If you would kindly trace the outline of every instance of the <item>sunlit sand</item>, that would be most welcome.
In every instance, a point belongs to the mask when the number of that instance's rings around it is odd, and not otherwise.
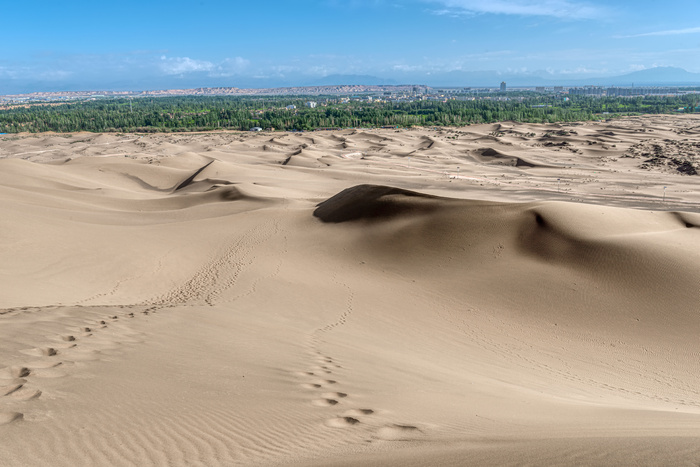
[[[651,116],[582,124],[543,125],[508,123],[445,129],[397,129],[278,133],[2,135],[0,148],[0,465],[315,465],[696,465],[700,460],[700,376],[698,354],[700,320],[700,176],[683,174],[673,157],[699,164],[700,117]]]

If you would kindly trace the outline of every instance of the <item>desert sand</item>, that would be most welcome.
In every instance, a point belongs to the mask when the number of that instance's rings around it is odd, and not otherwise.
[[[2,135],[0,145],[0,466],[34,466],[431,465],[699,465],[700,455],[700,175],[689,175],[700,162],[700,117],[652,116],[582,124],[537,125],[506,123],[442,129],[395,129],[276,133]]]

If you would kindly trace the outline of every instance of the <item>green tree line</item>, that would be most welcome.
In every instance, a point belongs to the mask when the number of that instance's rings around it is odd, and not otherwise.
[[[652,96],[635,98],[575,96],[566,99],[558,95],[533,95],[517,99],[502,100],[490,99],[436,101],[432,100],[418,100],[411,102],[380,102],[352,101],[348,103],[339,103],[330,98],[328,104],[310,108],[303,106],[307,100],[324,100],[317,97],[185,97],[114,99],[70,102],[64,105],[35,105],[4,110],[0,110],[0,133],[35,132],[168,132],[201,131],[221,129],[246,130],[256,126],[281,130],[311,130],[321,128],[340,128],[394,126],[462,126],[471,124],[504,121],[543,123],[583,121],[618,115],[639,114],[656,114],[677,112],[680,107],[692,112],[698,99],[695,95],[668,97]],[[297,108],[291,111],[285,107],[294,104]]]

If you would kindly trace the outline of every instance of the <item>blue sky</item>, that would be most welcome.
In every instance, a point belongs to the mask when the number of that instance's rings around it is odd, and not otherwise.
[[[255,2],[207,0],[89,2],[80,0],[67,2],[28,0],[24,2],[2,2],[0,26],[0,94],[29,90],[106,89],[144,89],[199,86],[234,86],[245,87],[311,84],[330,74],[372,75],[398,82],[426,83],[449,72],[490,70],[506,74],[534,74],[560,79],[617,75],[658,66],[680,67],[700,73],[700,1],[681,0],[669,3],[646,0],[608,2],[568,0],[312,0]]]

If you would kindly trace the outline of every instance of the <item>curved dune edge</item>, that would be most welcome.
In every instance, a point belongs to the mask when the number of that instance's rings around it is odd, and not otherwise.
[[[359,185],[347,189],[320,203],[314,211],[313,215],[323,221],[337,223],[355,220],[366,220],[373,219],[380,220],[400,215],[423,212],[433,209],[429,202],[422,203],[422,201],[437,200],[437,197],[408,190],[386,186],[366,185]]]
[[[553,167],[552,165],[540,164],[532,162],[517,156],[508,155],[493,148],[480,148],[475,151],[475,156],[478,161],[494,164],[511,166],[520,168],[525,167],[523,168],[543,167],[541,168]]]

